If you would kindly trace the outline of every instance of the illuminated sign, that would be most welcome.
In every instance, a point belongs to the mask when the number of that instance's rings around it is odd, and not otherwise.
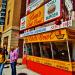
[[[21,19],[20,26],[20,30],[24,30],[26,27],[26,17],[24,17]]]
[[[35,35],[25,37],[25,41],[26,43],[39,42],[44,42],[53,41],[57,41],[67,39],[67,34],[66,29],[62,29],[62,30],[53,31],[45,33],[43,33]],[[62,36],[60,35],[65,35],[62,37],[64,38],[57,38],[57,35],[60,37]],[[61,31],[61,34],[60,33]]]
[[[65,4],[69,12],[70,11],[73,9],[72,2],[71,0],[65,0]]]
[[[52,25],[45,27],[44,27],[34,30],[26,32],[25,31],[22,35],[21,33],[21,37],[32,35],[40,33],[46,32],[58,29],[64,28],[72,26],[72,20],[70,20],[66,21],[61,23],[63,24],[59,25]],[[58,37],[58,36],[57,35],[57,37]]]
[[[26,23],[26,28],[27,28],[39,25],[39,24],[44,23],[44,6],[41,7],[36,10],[32,12],[28,15],[27,14]]]
[[[61,5],[60,0],[49,0],[51,1],[46,4],[45,5],[45,14],[44,21],[49,21],[54,19],[60,17],[60,3]]]

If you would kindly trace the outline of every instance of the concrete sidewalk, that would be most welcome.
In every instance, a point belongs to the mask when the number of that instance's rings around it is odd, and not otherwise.
[[[17,75],[41,75],[33,71],[28,69],[23,65],[19,65],[15,67],[17,67]],[[11,68],[9,64],[9,68],[4,68],[3,73],[3,75],[11,75]]]

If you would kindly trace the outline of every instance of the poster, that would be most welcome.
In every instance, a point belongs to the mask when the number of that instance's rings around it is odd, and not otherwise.
[[[36,10],[32,12],[28,15],[27,14],[26,24],[26,28],[28,28],[39,25],[39,24],[44,23],[44,6],[41,7]]]
[[[24,18],[21,18],[20,26],[20,30],[24,30],[26,27],[26,17],[22,17]]]
[[[60,0],[49,0],[51,1],[46,4],[45,5],[45,14],[44,21],[46,22],[47,21],[54,20],[56,18],[60,17],[61,6],[60,8],[61,3]]]

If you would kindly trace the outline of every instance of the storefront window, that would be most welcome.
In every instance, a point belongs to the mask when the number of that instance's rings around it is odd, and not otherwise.
[[[24,42],[23,49],[23,54],[26,54],[27,50],[26,49],[26,44]]]
[[[30,4],[31,3],[35,1],[37,0],[30,0]]]
[[[53,42],[52,45],[53,49],[54,59],[62,60],[65,61],[69,61],[69,57],[68,53],[67,46],[66,42]]]
[[[73,54],[73,44],[70,40],[68,43],[68,45],[70,54],[71,60],[72,62],[74,60],[72,56]]]
[[[27,45],[26,43],[27,51],[28,55],[32,55],[32,51],[31,44],[29,42]]]
[[[52,58],[52,55],[50,43],[40,43],[41,47],[42,55],[42,57],[48,58]]]
[[[75,42],[70,41],[69,44],[70,53],[71,57],[71,61],[75,61]]]
[[[51,1],[52,0],[44,0],[45,3],[47,3]]]
[[[39,43],[33,43],[32,45],[33,51],[33,55],[36,56],[40,57],[40,50]]]

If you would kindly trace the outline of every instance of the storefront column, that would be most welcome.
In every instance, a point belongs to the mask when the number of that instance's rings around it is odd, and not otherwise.
[[[32,43],[31,43],[32,55],[34,55]]]
[[[52,55],[52,59],[54,59],[54,56],[53,49],[51,41],[50,43]]]
[[[69,48],[69,42],[67,41],[66,40],[68,52],[69,60],[71,63],[71,58]]]
[[[42,51],[41,44],[39,43],[40,50],[41,58],[43,56]]]
[[[72,58],[75,62],[75,42],[73,42],[73,50],[72,54]]]
[[[23,53],[24,55],[24,51],[28,54],[26,43],[24,43],[23,46]]]

